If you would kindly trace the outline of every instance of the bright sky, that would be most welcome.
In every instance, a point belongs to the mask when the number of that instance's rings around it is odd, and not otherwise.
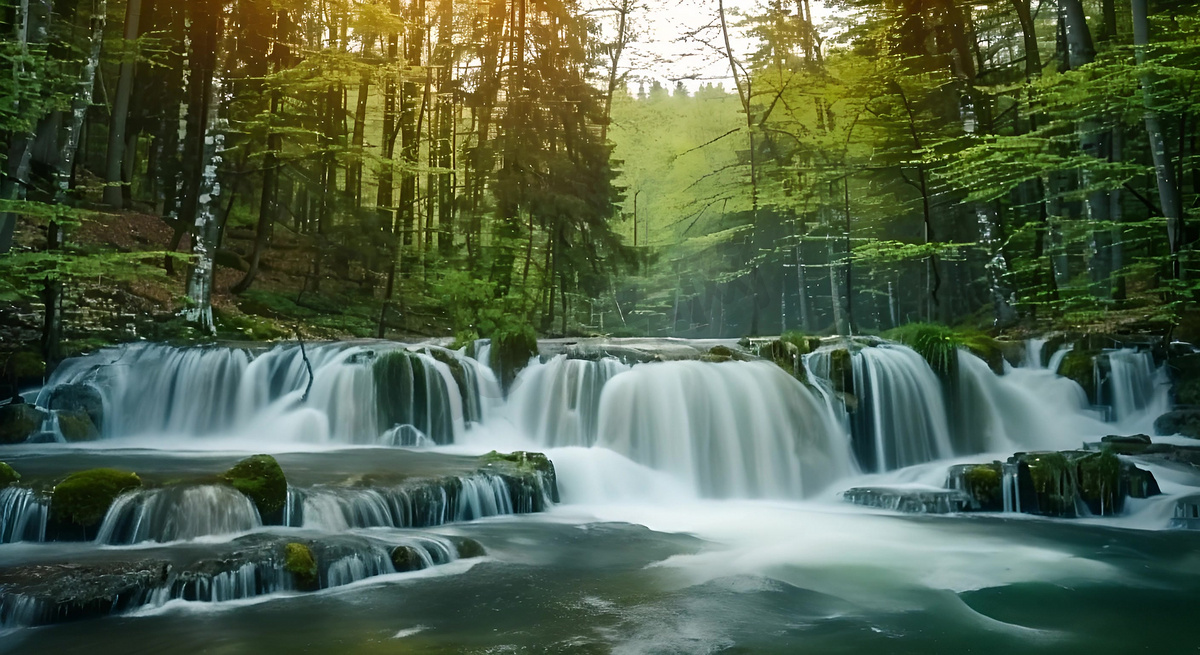
[[[643,79],[648,85],[656,78],[667,88],[673,88],[676,80],[682,80],[691,91],[703,84],[722,82],[732,90],[732,80],[724,53],[715,48],[722,48],[717,0],[638,0],[633,22],[635,41],[625,55],[621,70],[632,69],[629,82],[633,91]],[[733,46],[736,56],[743,58],[752,47],[751,40],[738,36],[739,31],[735,26],[747,14],[755,13],[762,5],[762,0],[725,0],[727,19],[734,33]],[[599,8],[611,5],[620,0],[586,0],[590,7]],[[819,0],[814,0],[813,9],[819,23],[823,19],[825,12]],[[615,23],[604,25],[606,39],[615,28]]]

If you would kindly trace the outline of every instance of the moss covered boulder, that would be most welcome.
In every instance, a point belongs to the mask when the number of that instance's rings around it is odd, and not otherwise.
[[[1109,450],[1086,454],[1075,459],[1077,481],[1079,498],[1087,505],[1091,513],[1098,516],[1117,514],[1123,509],[1125,496],[1121,484],[1121,463],[1118,457]]]
[[[480,458],[481,470],[497,473],[504,477],[514,492],[527,497],[539,482],[542,490],[554,503],[559,501],[555,467],[543,453],[520,451],[504,454],[493,451]],[[540,507],[533,510],[540,511]]]
[[[496,371],[503,388],[507,390],[515,379],[518,373],[526,367],[531,359],[539,355],[539,350],[536,333],[530,326],[525,328],[499,332],[492,336],[491,361],[490,366]]]
[[[855,392],[851,351],[843,348],[834,350],[829,353],[829,372],[832,385],[836,392],[852,394]]]
[[[425,568],[425,561],[418,549],[412,546],[398,546],[391,550],[390,557],[391,561],[396,571],[401,573],[419,570]]]
[[[1095,360],[1097,352],[1077,348],[1068,352],[1064,357],[1058,369],[1058,374],[1075,381],[1082,387],[1091,403],[1097,403],[1097,384]]]
[[[97,427],[87,413],[79,410],[58,410],[57,415],[59,432],[67,442],[80,442],[93,441],[99,438],[100,434]]]
[[[461,537],[454,540],[459,559],[468,559],[472,558],[483,557],[487,555],[486,550],[481,543],[476,540],[468,538]]]
[[[950,467],[948,487],[965,492],[971,499],[971,509],[977,511],[1004,511],[1003,494],[1003,476],[1001,462],[996,461],[986,464],[967,464]]]
[[[106,468],[75,472],[55,486],[51,495],[50,520],[58,529],[62,538],[79,538],[88,539],[94,536],[114,500],[123,493],[141,487],[143,483],[137,474]]]
[[[1077,493],[1074,467],[1065,454],[1058,452],[1038,452],[1036,453],[1019,453],[1014,458],[1021,467],[1020,475],[1027,471],[1032,485],[1033,498],[1027,498],[1024,494],[1020,501],[1024,512],[1060,517],[1077,517],[1075,501]],[[1037,504],[1031,504],[1028,500],[1034,500]]]
[[[723,345],[718,345],[711,348],[700,356],[700,361],[712,363],[721,363],[733,361],[749,361],[751,358],[739,351]]]
[[[19,481],[21,477],[19,473],[8,464],[4,462],[0,462],[0,488],[4,488]]]
[[[43,422],[48,415],[45,411],[32,405],[22,403],[0,406],[0,445],[9,445],[23,443],[30,437],[40,432]]]
[[[310,591],[319,588],[319,571],[316,559],[312,550],[308,545],[296,542],[285,544],[283,557],[284,569],[293,576],[298,589]]]
[[[222,475],[221,479],[248,497],[257,507],[264,524],[281,524],[287,500],[287,480],[277,461],[271,455],[255,455],[241,461]]]

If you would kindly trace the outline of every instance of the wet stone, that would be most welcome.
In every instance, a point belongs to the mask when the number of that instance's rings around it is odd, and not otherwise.
[[[843,491],[843,499],[854,504],[912,514],[948,514],[966,511],[972,506],[972,497],[965,492],[954,489],[922,489],[871,487],[862,487]]]

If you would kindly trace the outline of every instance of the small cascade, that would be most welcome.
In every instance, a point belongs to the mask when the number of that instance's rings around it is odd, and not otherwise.
[[[1043,369],[1047,368],[1044,351],[1047,340],[1043,338],[1030,338],[1025,341],[1025,348],[1021,363],[1021,368],[1032,369]]]
[[[954,397],[955,433],[955,453],[961,455],[988,452],[1009,452],[1042,448],[1075,448],[1087,435],[1102,435],[1106,429],[1098,414],[1090,410],[1088,399],[1078,384],[1043,368],[1019,368],[1009,370],[1006,375],[997,376],[984,361],[968,352],[960,350],[958,354],[958,372]]]
[[[1020,464],[1014,461],[1002,462],[1002,483],[1003,511],[1007,513],[1018,513],[1022,512],[1019,474]]]
[[[371,489],[318,487],[299,492],[303,499],[298,518],[293,516],[289,524],[335,532],[356,528],[386,527],[405,528],[433,527],[452,522],[468,521],[494,516],[538,512],[549,506],[551,495],[544,483],[538,488],[521,484],[518,480],[488,473],[458,478],[446,478],[438,483]]]
[[[0,544],[24,541],[45,542],[49,507],[49,497],[43,494],[30,489],[16,486],[10,486],[0,490]]]
[[[134,544],[148,541],[163,542],[194,539],[205,536],[230,534],[249,531],[262,526],[259,513],[248,497],[230,487],[219,485],[181,486],[136,491],[122,495],[113,502],[99,530],[96,542],[106,544]]]
[[[910,348],[892,344],[882,344],[854,352],[851,359],[857,408],[850,417],[855,451],[864,470],[882,472],[947,457],[953,453],[941,381],[923,358]]]
[[[101,436],[110,437],[158,434],[181,436],[251,433],[260,438],[363,444],[410,444],[404,440],[416,431],[436,444],[452,443],[468,423],[485,420],[501,396],[494,374],[484,365],[459,353],[427,345],[417,353],[398,344],[380,342],[368,344],[318,344],[305,347],[284,344],[263,352],[223,347],[176,348],[162,345],[136,344],[111,348],[63,363],[42,392],[38,402],[44,406],[54,388],[67,384],[90,384],[102,397],[106,415]],[[410,427],[398,440],[396,428]]]
[[[532,364],[517,376],[509,395],[508,414],[512,422],[544,447],[592,446],[597,441],[601,393],[604,387],[611,378],[630,369],[616,358],[608,357],[597,360],[570,359],[565,354],[555,356],[545,363]]]
[[[1124,423],[1146,415],[1151,419],[1170,410],[1169,383],[1165,370],[1155,365],[1153,355],[1150,351],[1131,349],[1122,349],[1105,353],[1102,357],[1107,360],[1107,366],[1098,383],[1101,402],[1111,407],[1114,422]]]
[[[769,362],[732,362],[717,364],[688,361],[642,364],[610,379],[601,396],[598,446],[610,449],[642,465],[668,472],[708,497],[772,497],[797,498],[816,493],[834,481],[854,471],[848,440],[823,401],[804,385]]]

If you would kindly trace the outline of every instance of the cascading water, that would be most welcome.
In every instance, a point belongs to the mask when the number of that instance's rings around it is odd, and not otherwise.
[[[28,541],[40,542],[45,541],[49,506],[49,498],[30,489],[14,486],[0,489],[0,544]]]
[[[613,357],[596,360],[569,359],[566,355],[557,355],[545,363],[533,364],[519,374],[509,395],[507,413],[511,421],[526,434],[530,435],[543,447],[591,446],[597,441],[601,395],[604,387],[611,378],[630,368]]]
[[[599,446],[611,449],[640,464],[672,473],[708,497],[773,497],[796,498],[812,494],[854,470],[847,440],[824,403],[802,384],[771,363],[761,362],[710,364],[690,361],[643,364],[609,380],[600,400]]]
[[[1164,368],[1156,366],[1153,355],[1148,350],[1122,349],[1108,352],[1101,356],[1107,360],[1108,369],[1100,384],[1101,400],[1112,408],[1114,422],[1138,431],[1149,431],[1154,418],[1170,409],[1169,382]]]
[[[262,352],[220,347],[182,348],[141,343],[109,349],[62,364],[38,400],[44,404],[52,390],[62,384],[88,384],[100,391],[106,411],[103,432],[106,437],[152,434],[194,436],[247,433],[263,439],[369,444],[419,441],[415,433],[436,444],[453,442],[469,422],[484,420],[501,394],[491,370],[462,354],[429,345],[414,353],[393,343],[371,344],[325,344],[306,347],[284,345]]]
[[[248,497],[230,487],[221,485],[174,487],[131,492],[118,497],[112,504],[102,524],[96,542],[107,544],[133,544],[148,541],[166,542],[250,531],[262,525],[259,513]]]

